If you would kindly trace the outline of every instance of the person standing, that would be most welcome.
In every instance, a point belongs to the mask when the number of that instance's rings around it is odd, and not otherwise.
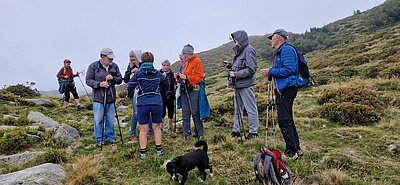
[[[180,96],[182,111],[183,123],[183,131],[182,135],[185,140],[188,140],[191,134],[190,119],[192,115],[195,127],[196,136],[201,137],[204,135],[203,122],[200,118],[199,96],[200,88],[200,84],[204,79],[204,67],[202,62],[194,52],[194,48],[189,43],[183,47],[182,52],[182,58],[184,62],[182,69],[182,73],[176,73],[175,76],[180,83],[181,97]]]
[[[116,93],[115,84],[122,84],[122,76],[120,72],[119,68],[117,64],[113,62],[115,56],[112,49],[108,48],[103,48],[100,53],[100,59],[90,64],[87,70],[86,84],[92,88],[93,109],[94,117],[94,128],[95,140],[99,146],[104,140],[106,142],[103,144],[111,143],[115,143],[114,122],[115,107],[114,107],[116,99]],[[105,122],[104,135],[105,136],[103,139],[103,121]]]
[[[162,114],[163,119],[163,123],[164,123],[164,119],[167,113],[167,108],[168,110],[168,132],[172,132],[172,121],[174,113],[175,90],[175,88],[176,82],[174,78],[174,74],[170,68],[170,64],[169,60],[164,60],[162,63],[162,69],[159,71],[165,76],[164,80],[162,80],[160,88],[161,88],[161,93],[163,101],[163,116]]]
[[[125,72],[124,78],[124,82],[128,84],[129,81],[138,70],[139,72],[139,64],[141,63],[140,59],[142,51],[137,49],[133,50],[131,50],[129,54],[130,61]],[[137,121],[137,87],[135,90],[130,93],[132,94],[128,94],[128,96],[131,100],[132,108],[132,114],[130,132],[130,143],[138,142],[137,141],[136,133]]]
[[[240,137],[241,135],[240,124],[243,124],[241,119],[243,116],[243,109],[245,108],[248,114],[249,132],[246,138],[251,139],[258,137],[258,111],[255,99],[254,89],[253,87],[256,83],[256,69],[257,71],[256,53],[255,49],[250,45],[247,33],[243,30],[239,30],[231,34],[231,39],[234,41],[235,45],[233,49],[235,55],[232,62],[227,61],[223,61],[222,64],[229,69],[228,77],[228,81],[229,87],[234,88],[235,92],[234,112],[234,122],[233,129],[231,135],[233,137]]]
[[[163,156],[162,142],[161,129],[160,125],[162,121],[162,114],[163,104],[160,92],[160,84],[164,77],[158,70],[154,69],[153,63],[154,61],[154,57],[152,53],[148,52],[144,52],[141,56],[142,63],[139,70],[134,75],[129,81],[128,86],[128,94],[131,94],[138,85],[139,89],[137,99],[138,118],[140,131],[139,135],[140,153],[140,158],[145,159],[147,155],[148,151],[147,146],[147,134],[149,126],[148,122],[149,120],[149,116],[151,113],[152,122],[152,126],[154,131],[154,135],[156,147],[156,156]]]
[[[299,140],[293,117],[293,103],[298,91],[296,85],[296,76],[298,69],[297,53],[294,47],[290,46],[287,42],[288,34],[284,29],[278,29],[268,36],[271,41],[271,46],[276,49],[272,68],[261,69],[261,73],[265,76],[271,76],[275,86],[275,91],[278,123],[286,144],[284,154],[295,159],[297,159],[302,153],[300,147]]]
[[[67,108],[69,100],[70,100],[70,94],[71,92],[73,96],[75,101],[75,104],[78,110],[84,107],[82,106],[81,106],[78,94],[76,90],[75,84],[73,78],[79,76],[79,73],[74,74],[72,69],[71,66],[71,61],[68,59],[63,60],[64,65],[60,70],[57,75],[59,82],[63,87],[61,88],[64,88],[64,97],[63,108]]]

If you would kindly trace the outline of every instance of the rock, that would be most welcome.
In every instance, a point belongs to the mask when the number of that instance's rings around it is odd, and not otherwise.
[[[117,110],[119,112],[124,112],[130,107],[123,105],[122,105],[118,107]]]
[[[49,106],[53,106],[53,104],[51,100],[45,99],[26,99],[26,101],[34,103],[36,105]]]
[[[128,123],[124,122],[120,122],[120,127],[122,128],[126,128],[124,127],[128,126]]]
[[[37,135],[27,134],[27,136],[31,138],[37,142],[41,142],[42,140],[42,138],[41,137]]]
[[[66,150],[65,150],[67,154],[72,155],[76,149],[77,148],[81,146],[80,144],[76,144],[68,146]]]
[[[63,141],[67,143],[77,140],[80,137],[79,132],[79,131],[75,129],[76,128],[70,126],[66,124],[62,124],[55,132],[53,138],[62,140]]]
[[[11,115],[3,115],[3,119],[17,119],[19,118]]]
[[[12,164],[20,164],[28,162],[35,159],[36,157],[45,153],[45,152],[38,151],[34,152],[26,151],[25,152],[17,154],[6,156],[0,156],[0,166]]]
[[[392,153],[394,153],[395,149],[396,151],[397,146],[394,144],[390,144],[388,147],[388,151]]]
[[[28,128],[35,130],[39,129],[39,126],[28,126]]]
[[[16,126],[11,126],[5,125],[1,125],[0,128],[0,130],[10,130],[15,129],[18,127]]]
[[[43,126],[46,130],[50,130],[50,131],[54,130],[60,126],[60,124],[52,119],[39,112],[30,112],[27,117],[30,121],[37,122],[32,125],[35,126]]]
[[[2,185],[35,185],[39,184],[54,185],[61,185],[63,180],[66,176],[66,173],[64,169],[59,165],[54,164],[50,163],[46,163],[41,165],[26,169],[8,174],[0,175],[0,181]]]
[[[123,116],[125,117],[121,118],[121,122],[128,122],[132,119],[131,118],[127,116]]]

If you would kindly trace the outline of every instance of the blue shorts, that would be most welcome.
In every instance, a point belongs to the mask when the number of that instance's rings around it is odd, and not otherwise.
[[[143,106],[137,107],[138,115],[138,121],[140,125],[147,124],[148,124],[149,118],[149,113],[151,113],[152,123],[154,123],[158,124],[162,122],[162,118],[163,108],[162,106],[154,105],[146,105],[148,106]]]

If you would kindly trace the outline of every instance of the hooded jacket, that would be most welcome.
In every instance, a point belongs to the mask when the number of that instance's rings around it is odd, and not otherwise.
[[[124,75],[124,83],[128,83],[130,78],[131,73],[132,74],[131,70],[135,68],[139,68],[140,67],[135,65],[137,64],[134,64],[131,68],[129,64],[128,64],[127,68]],[[136,54],[135,55],[137,60],[138,60],[138,64],[142,63],[141,62],[141,50],[136,49],[132,51]]]
[[[296,85],[296,73],[298,70],[298,63],[296,50],[285,42],[280,46],[275,54],[273,66],[269,71],[269,76],[273,77],[275,85],[277,88],[278,94],[282,94],[284,90],[288,87],[291,87]]]
[[[256,52],[254,48],[250,45],[247,33],[243,30],[239,30],[231,34],[232,38],[239,41],[240,46],[235,46],[232,50],[236,53],[232,63],[227,66],[227,68],[234,71],[235,75],[234,79],[230,78],[228,73],[228,83],[229,87],[233,87],[238,89],[241,88],[246,88],[255,85],[256,81],[256,74],[257,67],[256,56]]]
[[[104,103],[104,91],[106,91],[107,97],[106,96],[107,102],[107,103],[111,103],[115,102],[116,96],[115,84],[121,84],[122,82],[122,76],[119,69],[118,65],[115,63],[111,63],[113,64],[109,66],[108,72],[99,61],[94,61],[96,62],[91,63],[88,68],[87,71],[86,80],[86,84],[91,87],[92,87],[93,91],[92,92],[92,96],[93,102]],[[107,88],[100,87],[100,83],[105,80],[105,77],[109,74],[113,75],[113,80],[109,81],[110,86]]]
[[[137,106],[155,105],[162,106],[163,103],[160,92],[160,84],[164,77],[159,71],[154,68],[151,62],[144,62],[141,66],[139,71],[135,73],[133,77],[129,80],[128,85],[128,94],[133,94],[134,89],[138,86],[139,88],[137,100]]]

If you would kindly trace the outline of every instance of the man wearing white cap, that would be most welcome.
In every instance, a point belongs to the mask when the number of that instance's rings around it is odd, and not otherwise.
[[[111,143],[115,143],[114,124],[114,115],[115,109],[114,104],[116,99],[116,95],[115,84],[121,84],[123,79],[117,64],[113,63],[115,56],[111,48],[103,48],[100,53],[100,60],[94,62],[89,65],[87,72],[86,80],[86,84],[92,88],[93,109],[94,115],[94,132],[96,141],[99,146],[102,142],[106,142],[103,144]],[[105,121],[105,123],[104,138],[102,134],[103,127],[103,118]]]

